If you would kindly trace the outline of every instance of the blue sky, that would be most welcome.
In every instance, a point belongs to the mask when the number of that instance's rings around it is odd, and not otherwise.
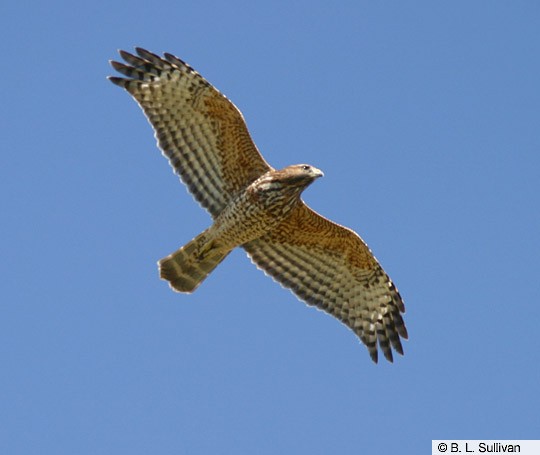
[[[409,454],[428,453],[431,439],[538,439],[539,367],[540,147],[540,6],[535,2],[339,2],[229,2],[87,2],[13,2],[2,6],[2,160],[0,186],[2,219],[2,316],[0,320],[0,452],[9,454],[182,453]],[[308,161],[326,174],[305,192],[305,200],[318,211],[360,233],[396,283],[405,299],[410,339],[394,363],[373,364],[353,334],[328,315],[308,307],[255,268],[240,250],[234,252],[192,296],[177,295],[158,279],[156,261],[190,240],[210,223],[210,217],[193,201],[157,150],[150,127],[132,98],[106,80],[118,48],[170,52],[185,59],[240,107],[259,149],[274,167]]]

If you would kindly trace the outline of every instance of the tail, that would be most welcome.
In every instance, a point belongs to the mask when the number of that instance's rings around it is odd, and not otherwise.
[[[215,245],[206,241],[206,231],[197,236],[187,244],[172,254],[162,259],[158,262],[161,278],[168,281],[172,289],[178,292],[192,293],[224,258],[229,254],[230,250],[225,251]]]

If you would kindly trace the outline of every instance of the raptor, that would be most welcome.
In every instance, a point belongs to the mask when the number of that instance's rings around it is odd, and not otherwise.
[[[362,239],[353,231],[327,219],[308,207],[301,198],[302,191],[324,173],[309,164],[296,164],[277,171],[265,161],[252,140],[241,112],[227,98],[182,60],[168,53],[161,57],[141,48],[136,48],[136,54],[120,51],[124,63],[111,60],[111,66],[124,77],[110,76],[110,81],[126,90],[141,107],[153,128],[160,148],[172,167],[196,199],[210,214],[213,220],[212,225],[180,249],[159,261],[160,276],[177,292],[192,293],[235,247],[243,248],[256,266],[308,304],[325,311],[349,327],[366,346],[373,361],[377,362],[379,346],[387,360],[393,361],[392,349],[403,355],[401,340],[408,337],[402,316],[405,308],[398,290]]]

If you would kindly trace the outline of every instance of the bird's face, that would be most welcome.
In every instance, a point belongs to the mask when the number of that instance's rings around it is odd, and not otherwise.
[[[269,171],[251,185],[254,191],[265,198],[272,199],[280,198],[284,200],[291,201],[296,198],[299,198],[303,190],[308,186],[317,178],[323,176],[323,172],[312,166],[305,164],[299,164],[286,167],[280,170],[275,170]]]
[[[312,183],[316,179],[324,175],[322,171],[308,164],[298,164],[289,166],[281,170],[276,172],[275,177],[284,183],[284,184],[298,187],[305,187]]]

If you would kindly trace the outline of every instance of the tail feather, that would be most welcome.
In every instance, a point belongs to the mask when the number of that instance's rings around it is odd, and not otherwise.
[[[190,293],[194,291],[224,258],[229,254],[230,250],[225,251],[213,245],[206,242],[205,231],[187,244],[172,254],[162,259],[158,262],[161,278],[168,281],[172,289],[178,292]]]

